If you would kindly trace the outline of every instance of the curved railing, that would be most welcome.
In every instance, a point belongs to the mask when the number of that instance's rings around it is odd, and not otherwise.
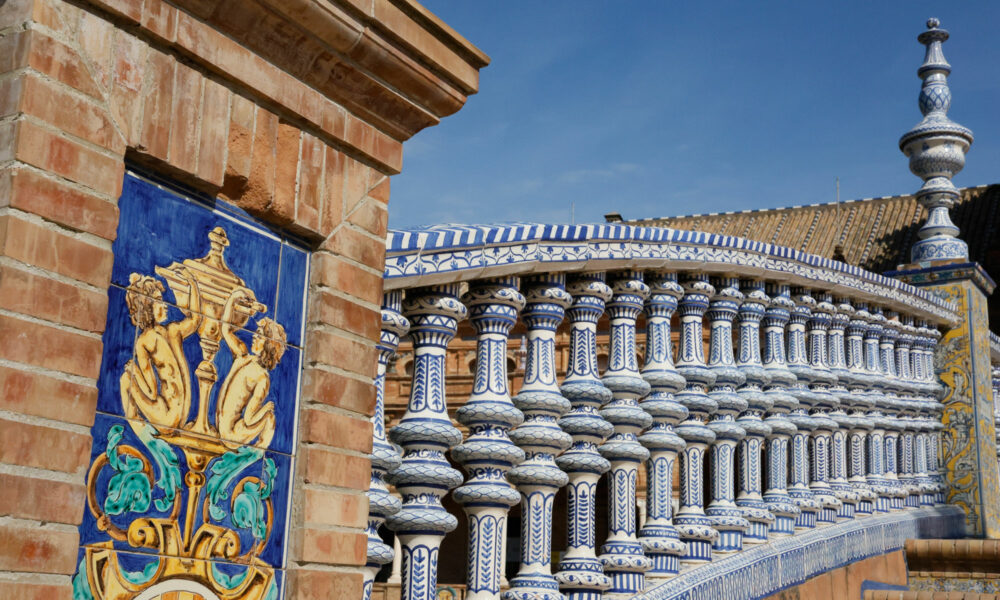
[[[961,518],[942,504],[945,488],[937,467],[941,386],[934,375],[933,354],[939,332],[959,322],[954,304],[893,279],[780,246],[703,233],[612,224],[568,226],[514,224],[490,226],[445,226],[390,232],[387,248],[369,526],[369,583],[393,554],[377,535],[383,520],[398,535],[402,557],[402,595],[405,600],[434,598],[441,540],[458,522],[440,503],[449,490],[468,516],[467,599],[500,597],[507,510],[522,503],[521,565],[503,599],[552,598],[595,599],[605,595],[671,598],[685,589],[700,589],[712,597],[755,598],[838,565],[884,551],[910,535],[961,531]],[[472,395],[454,414],[469,436],[452,425],[445,398],[445,354],[459,322],[467,318],[476,334],[477,360]],[[386,367],[407,325],[414,357],[407,413],[385,437],[382,404]],[[507,389],[507,337],[519,318],[526,325],[527,353],[523,386],[513,399]],[[712,587],[713,574],[757,572],[771,562],[791,565],[789,573],[752,586]],[[553,498],[562,487],[567,487],[567,542],[559,565],[551,565]],[[569,365],[563,382],[556,381],[555,329],[566,320],[570,333]],[[595,331],[603,314],[608,317],[611,349],[607,369],[598,374]],[[826,542],[848,549],[797,566],[793,557]],[[639,468],[646,468],[646,517],[637,532],[636,489]],[[597,546],[594,519],[596,502],[608,502],[608,538]],[[645,364],[636,359],[637,321],[645,313]],[[680,463],[680,510],[673,512],[673,470]],[[672,319],[681,327],[676,361],[671,334]],[[609,498],[595,498],[600,478],[607,477]],[[402,505],[387,491],[386,480],[402,495]],[[448,450],[466,475],[449,465]]]

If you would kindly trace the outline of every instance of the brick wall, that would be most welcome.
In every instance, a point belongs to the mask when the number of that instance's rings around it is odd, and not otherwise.
[[[100,364],[120,195],[126,159],[225,200],[309,241],[313,249],[301,400],[298,456],[288,548],[289,598],[351,597],[360,594],[368,481],[374,375],[390,176],[401,168],[402,140],[459,108],[477,84],[477,72],[489,59],[419,6],[404,0],[389,2],[256,2],[129,0],[9,0],[0,6],[0,597],[7,599],[69,598],[76,560]]]

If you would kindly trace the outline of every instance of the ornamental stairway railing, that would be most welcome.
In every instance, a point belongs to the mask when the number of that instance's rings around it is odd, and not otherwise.
[[[669,597],[699,586],[719,598],[758,598],[833,567],[902,545],[904,539],[961,527],[960,510],[942,506],[946,489],[938,466],[942,387],[935,376],[933,355],[940,331],[959,323],[954,304],[903,283],[845,264],[773,245],[703,233],[621,225],[444,226],[389,232],[373,442],[366,594],[394,551],[379,536],[383,523],[395,533],[402,558],[400,577],[403,600],[431,600],[436,594],[440,544],[459,522],[441,503],[449,492],[468,521],[466,598],[591,600],[603,597]],[[472,393],[453,416],[469,432],[465,438],[449,416],[445,387],[445,354],[459,323],[467,318],[476,334],[476,358]],[[387,366],[402,336],[410,339],[414,358],[407,413],[387,433],[383,402]],[[514,398],[508,393],[508,336],[518,320],[526,327],[524,381]],[[521,503],[520,569],[502,590],[507,513]],[[557,491],[566,488],[566,538],[553,565],[553,509]],[[560,324],[570,331],[569,363],[562,381],[557,380],[554,337]],[[598,373],[595,335],[602,315],[609,319],[610,347],[607,368]],[[598,543],[595,523],[598,503],[608,507],[607,538]],[[645,519],[637,529],[637,485],[645,469]],[[644,323],[645,357],[637,360],[637,323]],[[679,509],[672,508],[674,470],[680,471]],[[608,497],[596,497],[600,479],[607,480]],[[678,348],[673,350],[672,322],[680,329]]]

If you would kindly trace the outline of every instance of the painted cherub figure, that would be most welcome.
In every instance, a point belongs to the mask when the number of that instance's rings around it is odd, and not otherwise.
[[[263,318],[258,321],[249,352],[243,342],[236,336],[235,331],[243,320],[238,316],[237,309],[242,307],[244,313],[256,303],[252,290],[239,288],[232,293],[225,306],[221,320],[222,334],[234,357],[234,362],[219,391],[216,421],[220,436],[223,440],[240,444],[252,444],[260,448],[268,448],[273,437],[275,426],[274,402],[265,402],[270,388],[270,372],[278,364],[284,353],[286,345],[286,335],[283,327],[271,318]]]
[[[164,285],[154,277],[131,273],[126,293],[126,301],[132,322],[140,331],[134,343],[133,356],[126,364],[120,380],[120,390],[125,416],[130,419],[143,418],[155,426],[174,428],[181,426],[188,415],[192,398],[191,381],[188,363],[183,350],[183,340],[197,331],[202,319],[200,293],[192,275],[185,267],[177,271],[189,284],[191,292],[184,319],[166,324],[169,309],[163,299]]]

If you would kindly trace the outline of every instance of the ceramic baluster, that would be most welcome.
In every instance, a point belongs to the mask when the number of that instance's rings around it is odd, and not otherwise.
[[[650,385],[652,391],[639,405],[653,417],[653,425],[638,439],[651,453],[646,465],[647,492],[646,499],[647,518],[640,532],[640,541],[647,556],[653,561],[653,565],[646,575],[648,580],[671,577],[679,572],[679,560],[685,549],[672,522],[672,493],[674,468],[678,453],[684,448],[685,443],[674,431],[674,426],[687,417],[688,410],[676,400],[674,395],[684,388],[685,382],[674,366],[672,354],[671,319],[683,292],[674,273],[656,273],[646,276],[651,292],[645,306],[646,324],[647,328],[645,362],[641,372],[643,377]]]
[[[773,407],[773,399],[762,390],[771,380],[762,363],[760,340],[760,325],[770,300],[766,294],[763,281],[747,279],[741,281],[741,288],[744,298],[738,310],[738,336],[739,344],[737,366],[745,378],[745,383],[738,389],[738,393],[747,403],[747,408],[737,420],[737,424],[747,433],[739,443],[738,459],[739,463],[738,479],[739,489],[736,502],[749,526],[743,537],[744,544],[766,543],[769,530],[774,519],[763,499],[763,448],[772,429],[763,419],[764,414]]]
[[[435,600],[436,594],[440,543],[446,533],[458,526],[456,517],[448,513],[441,504],[441,496],[462,482],[461,473],[450,466],[443,453],[461,441],[462,435],[448,417],[445,392],[445,362],[447,345],[455,334],[458,321],[465,317],[467,310],[458,300],[459,284],[449,284],[409,290],[403,304],[404,312],[411,322],[410,337],[413,344],[414,362],[411,390],[407,410],[400,422],[390,432],[390,438],[404,449],[402,464],[389,477],[402,496],[403,502],[401,510],[387,519],[388,526],[399,536],[403,555],[401,600]]]
[[[891,510],[898,510],[902,508],[905,494],[898,476],[899,452],[901,432],[903,425],[899,417],[903,404],[898,395],[901,388],[897,374],[895,348],[898,337],[898,314],[889,310],[886,314],[886,321],[880,336],[880,363],[884,380],[884,408],[886,415],[885,451],[884,455],[885,465],[885,476],[889,490]]]
[[[827,355],[829,368],[836,380],[829,391],[840,401],[829,413],[829,417],[836,422],[838,428],[833,431],[830,461],[830,486],[835,496],[841,503],[836,516],[838,520],[854,518],[860,497],[848,480],[848,439],[850,432],[855,426],[855,420],[847,413],[851,409],[854,396],[849,392],[848,387],[853,379],[853,374],[847,369],[845,340],[845,331],[854,309],[846,299],[837,299],[831,318],[830,328],[828,332],[828,351]]]
[[[808,386],[813,377],[813,371],[809,363],[806,347],[806,325],[810,318],[816,302],[803,288],[796,288],[792,290],[794,297],[794,307],[791,311],[787,331],[787,367],[797,377],[789,391],[798,401],[797,407],[790,413],[789,420],[797,427],[791,441],[791,462],[789,494],[800,511],[795,523],[796,529],[810,529],[816,526],[817,514],[821,507],[810,488],[810,472],[809,441],[811,433],[817,426],[813,417],[809,415],[809,410],[818,400]]]
[[[938,377],[934,357],[934,353],[940,342],[942,335],[937,328],[929,328],[931,334],[930,349],[926,356],[929,382],[934,390],[933,396],[935,400],[932,418],[932,430],[930,434],[928,446],[928,469],[932,480],[935,484],[935,504],[944,504],[949,487],[939,469],[941,448],[940,433],[944,428],[941,418],[945,407],[941,400],[944,396],[945,389]]]
[[[567,548],[560,563],[556,579],[569,600],[600,600],[603,592],[611,586],[610,578],[605,575],[595,550],[596,490],[600,476],[610,470],[610,462],[599,454],[597,446],[611,435],[614,427],[600,416],[599,407],[611,400],[612,394],[600,381],[597,366],[596,330],[598,322],[612,293],[602,272],[572,276],[566,286],[572,297],[572,304],[566,312],[570,325],[570,348],[568,369],[561,388],[562,394],[572,403],[572,410],[560,419],[559,426],[572,436],[572,446],[555,460],[569,478],[567,489]]]
[[[792,535],[794,531],[795,521],[801,511],[788,494],[789,441],[796,432],[796,427],[788,418],[789,412],[798,408],[798,400],[787,391],[796,381],[795,375],[787,368],[785,361],[785,329],[795,304],[790,298],[790,287],[783,284],[767,284],[766,292],[770,297],[770,304],[766,309],[763,321],[764,352],[763,365],[768,377],[768,383],[764,389],[772,404],[765,421],[769,428],[767,460],[768,487],[763,496],[764,501],[775,519],[770,528],[769,535],[777,537]]]
[[[849,433],[848,461],[849,465],[849,481],[859,499],[855,510],[857,516],[869,516],[874,512],[877,495],[871,490],[867,478],[867,462],[866,453],[868,433],[873,429],[874,425],[868,415],[876,403],[869,392],[874,384],[873,377],[865,370],[864,357],[864,336],[871,316],[865,303],[857,303],[852,306],[853,311],[844,311],[850,318],[846,328],[847,355],[846,360],[849,373],[848,386],[850,392],[851,426]]]
[[[896,351],[896,362],[900,381],[901,409],[900,421],[902,425],[899,453],[899,477],[902,490],[904,494],[903,503],[906,508],[917,508],[919,504],[919,491],[914,468],[915,436],[918,426],[917,418],[921,407],[916,397],[916,387],[912,377],[911,362],[911,351],[915,338],[915,327],[913,327],[911,317],[901,316]]]
[[[387,517],[399,511],[401,501],[390,493],[385,483],[385,476],[400,465],[402,459],[386,437],[384,406],[385,381],[388,364],[398,345],[401,336],[407,332],[410,323],[401,314],[401,291],[392,291],[384,294],[381,312],[381,325],[380,338],[377,345],[378,359],[375,381],[376,397],[375,411],[372,418],[373,430],[372,452],[370,456],[371,466],[371,484],[368,492],[369,512],[366,531],[367,541],[366,566],[364,570],[363,595],[364,600],[369,600],[376,575],[383,566],[393,561],[395,553],[379,536],[378,529]]]
[[[817,525],[828,525],[836,522],[837,513],[841,506],[829,483],[833,433],[838,429],[838,423],[829,416],[829,412],[839,405],[839,399],[831,390],[831,385],[837,380],[828,367],[828,350],[827,333],[831,322],[834,309],[831,296],[826,293],[821,293],[807,325],[808,336],[809,362],[812,373],[811,389],[815,398],[812,415],[815,426],[811,439],[812,451],[812,467],[810,488],[822,507],[817,513]]]
[[[921,431],[917,439],[917,450],[916,459],[921,496],[920,505],[925,506],[934,505],[937,488],[931,468],[932,441],[935,430],[940,424],[936,419],[936,414],[940,404],[937,399],[940,386],[935,377],[933,364],[934,334],[936,330],[929,328],[926,321],[918,321],[915,347],[917,351],[914,355],[915,374],[920,386],[922,407],[921,418]]]
[[[456,413],[457,420],[469,429],[469,435],[463,443],[452,449],[452,457],[464,467],[469,475],[467,481],[453,492],[454,501],[462,505],[468,517],[467,600],[491,600],[500,598],[500,577],[505,565],[505,558],[502,554],[505,528],[509,508],[517,504],[520,496],[507,480],[507,472],[524,459],[524,452],[510,441],[507,430],[522,423],[523,415],[513,405],[507,389],[507,348],[508,336],[526,299],[518,290],[518,277],[504,277],[473,282],[462,299],[469,312],[469,318],[477,336],[477,357],[472,394],[469,399]]]
[[[527,302],[521,316],[527,327],[527,357],[523,385],[514,400],[515,406],[524,413],[525,422],[511,432],[510,437],[526,454],[525,460],[509,472],[509,478],[521,494],[521,524],[520,567],[517,575],[510,580],[511,588],[501,596],[506,600],[561,600],[563,596],[551,571],[552,523],[553,503],[557,490],[567,484],[568,478],[556,465],[555,457],[571,445],[572,438],[558,427],[557,419],[570,409],[570,403],[561,394],[556,380],[555,343],[556,330],[573,298],[565,289],[565,274],[547,274],[524,279],[523,289]]]
[[[642,272],[624,271],[612,274],[608,279],[614,295],[607,305],[611,332],[609,365],[601,381],[613,394],[613,399],[601,409],[600,415],[614,426],[614,433],[599,449],[602,456],[610,461],[611,467],[608,476],[609,500],[608,538],[602,547],[600,559],[613,584],[607,594],[635,594],[644,590],[644,573],[652,567],[652,561],[644,555],[642,547],[636,537],[636,490],[639,465],[649,458],[649,451],[638,443],[637,435],[652,423],[652,417],[639,407],[638,400],[649,393],[650,385],[640,376],[636,356],[636,320],[649,293],[649,288],[643,281]]]
[[[873,425],[869,438],[867,479],[869,486],[877,496],[875,508],[877,512],[889,512],[891,502],[889,483],[885,475],[885,435],[889,422],[884,412],[886,405],[884,390],[886,382],[881,368],[880,349],[880,339],[885,322],[885,318],[880,308],[871,307],[869,325],[864,334],[864,347],[865,369],[871,378],[872,386],[870,394],[875,404],[870,412],[870,419]]]
[[[712,546],[718,535],[704,511],[704,457],[707,447],[716,439],[713,431],[705,426],[705,421],[718,407],[705,391],[715,380],[714,374],[705,364],[703,338],[703,317],[716,290],[709,284],[707,276],[692,274],[681,279],[685,294],[680,300],[678,308],[681,328],[678,358],[675,366],[685,381],[685,388],[674,397],[689,411],[687,419],[676,428],[676,432],[686,443],[681,459],[680,483],[681,487],[680,504],[674,523],[680,537],[687,545],[680,561],[687,566],[712,561]]]

